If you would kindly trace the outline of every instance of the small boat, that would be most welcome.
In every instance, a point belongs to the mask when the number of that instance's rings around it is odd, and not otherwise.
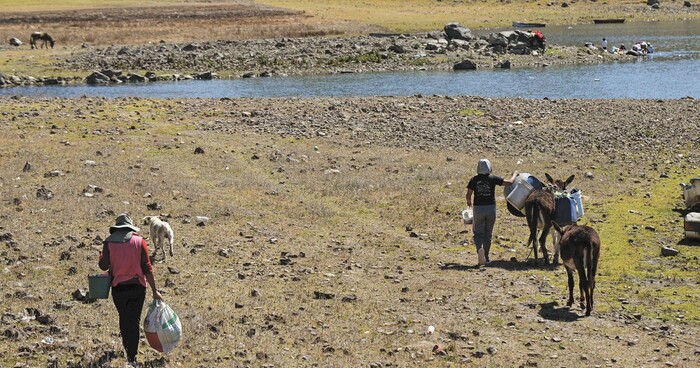
[[[544,28],[546,25],[543,23],[533,23],[519,22],[513,21],[512,23],[512,27],[521,28]]]
[[[595,19],[593,20],[594,24],[603,24],[620,23],[624,23],[625,19],[626,18],[618,18],[616,19]]]

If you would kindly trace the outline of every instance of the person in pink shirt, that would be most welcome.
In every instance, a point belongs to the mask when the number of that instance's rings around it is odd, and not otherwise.
[[[112,298],[119,315],[119,326],[123,345],[126,351],[128,366],[134,367],[138,366],[137,359],[140,330],[140,321],[146,293],[146,283],[151,287],[153,299],[163,299],[156,287],[152,266],[148,253],[148,248],[145,241],[138,233],[139,229],[127,214],[120,214],[117,218],[114,225],[109,228],[110,234],[104,241],[98,264],[101,270],[109,270],[111,278]]]

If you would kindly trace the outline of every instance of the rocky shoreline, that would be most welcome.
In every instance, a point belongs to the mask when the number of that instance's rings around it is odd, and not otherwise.
[[[168,81],[189,79],[240,78],[298,75],[399,71],[539,67],[567,64],[589,64],[635,60],[634,56],[607,53],[594,46],[549,46],[546,51],[531,46],[531,33],[519,30],[496,32],[481,36],[474,35],[469,29],[456,24],[447,24],[443,30],[420,35],[386,34],[339,38],[327,37],[270,39],[238,41],[216,41],[184,44],[162,43],[136,46],[92,47],[85,45],[83,49],[56,63],[55,67],[64,71],[95,71],[87,75],[60,77],[40,77],[0,74],[0,86],[76,84],[80,83],[97,84]]]

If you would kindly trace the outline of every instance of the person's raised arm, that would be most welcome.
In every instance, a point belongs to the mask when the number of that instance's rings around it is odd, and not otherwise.
[[[504,180],[504,185],[512,185],[515,181],[515,180],[519,174],[519,172],[518,171],[514,171],[511,178],[507,180]]]

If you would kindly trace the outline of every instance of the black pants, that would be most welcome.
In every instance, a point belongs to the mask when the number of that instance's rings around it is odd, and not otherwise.
[[[122,338],[122,342],[127,354],[127,358],[129,362],[135,361],[137,357],[140,334],[140,324],[141,314],[145,300],[146,288],[139,284],[121,284],[112,288],[113,301],[119,315],[119,325]]]

